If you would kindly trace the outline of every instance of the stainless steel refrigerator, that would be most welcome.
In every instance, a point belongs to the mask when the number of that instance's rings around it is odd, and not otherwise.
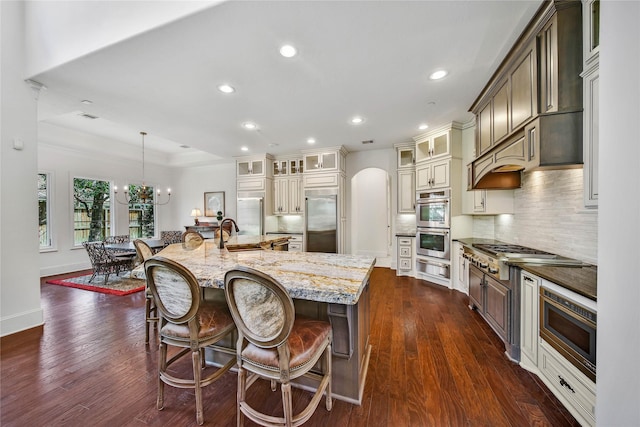
[[[324,189],[322,190],[307,190],[305,193],[306,204],[305,208],[306,226],[305,234],[306,238],[306,252],[313,252],[337,253],[337,189]]]
[[[237,216],[236,220],[239,230],[238,235],[245,235],[258,236],[263,234],[264,202],[264,193],[238,193],[237,204]]]

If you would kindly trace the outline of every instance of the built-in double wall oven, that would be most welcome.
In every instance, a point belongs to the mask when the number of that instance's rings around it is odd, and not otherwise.
[[[450,241],[450,189],[440,190],[418,193],[416,204],[416,218],[417,232],[416,239],[417,269],[421,272],[449,279]],[[438,260],[447,261],[447,264]]]
[[[450,228],[450,189],[444,189],[442,190],[419,193],[416,202],[416,226],[424,228]]]
[[[555,349],[595,383],[596,379],[596,346],[597,318],[595,302],[575,295],[559,287],[551,286],[548,282],[540,288],[540,337]]]

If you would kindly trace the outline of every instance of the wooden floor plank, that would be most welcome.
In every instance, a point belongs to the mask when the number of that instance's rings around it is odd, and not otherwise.
[[[332,411],[326,411],[323,401],[308,422],[308,426],[469,426],[473,425],[548,426],[578,426],[577,422],[537,378],[505,358],[503,344],[481,318],[468,308],[468,298],[461,293],[409,277],[396,277],[393,270],[376,267],[371,278],[371,358],[362,404],[356,405],[334,400]],[[8,427],[29,425],[162,426],[171,425],[196,426],[194,392],[166,386],[165,407],[161,412],[156,409],[157,379],[157,355],[156,332],[152,332],[152,345],[144,345],[144,294],[140,293],[122,297],[45,284],[43,278],[41,290],[46,325],[0,339],[0,425]],[[203,390],[205,425],[229,427],[236,425],[236,373],[228,371],[219,382]],[[280,391],[272,392],[267,381],[258,381],[246,396],[258,409],[278,415],[282,413]],[[293,389],[294,408],[301,409],[311,398],[307,391]]]

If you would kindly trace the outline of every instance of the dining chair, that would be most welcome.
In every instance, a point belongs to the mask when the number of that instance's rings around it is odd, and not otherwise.
[[[128,243],[130,242],[130,235],[117,235],[115,236],[106,236],[103,241],[105,245],[117,244]],[[133,261],[134,254],[128,251],[118,250],[106,248],[110,253],[116,257]]]
[[[154,301],[153,296],[148,286],[145,288],[145,294],[146,298],[145,303],[145,343],[149,343],[150,330],[153,326],[157,326],[158,320],[157,311],[157,307]],[[154,253],[147,243],[140,239],[136,239],[133,243],[140,263],[143,263],[152,257]]]
[[[326,395],[326,408],[329,412],[332,408],[331,385],[332,328],[329,322],[296,316],[293,301],[284,287],[271,276],[251,268],[240,266],[225,273],[225,297],[238,331],[238,338],[236,346],[238,374],[237,401],[237,425],[242,427],[245,416],[255,423],[265,426],[297,426],[306,422],[313,414],[324,394]],[[270,380],[274,392],[276,383],[280,383],[284,417],[279,417],[259,412],[246,402],[247,390],[259,378]],[[291,381],[302,376],[309,377],[319,382],[317,389],[307,406],[297,414],[293,414]],[[322,374],[310,372],[321,359]]]
[[[108,251],[107,251],[103,242],[82,242],[83,245],[87,252],[94,272],[88,282],[92,282],[96,275],[104,275],[104,285],[106,285],[108,281],[109,275],[114,273],[118,276],[121,271],[131,270],[132,266],[132,258],[118,258]]]
[[[158,359],[158,385],[157,410],[164,408],[164,384],[179,388],[190,388],[195,390],[196,410],[196,420],[200,426],[204,421],[202,395],[202,388],[216,381],[236,363],[232,357],[225,365],[204,376],[205,369],[215,369],[204,366],[204,348],[216,343],[236,329],[232,318],[224,301],[208,301],[202,299],[199,284],[191,271],[177,262],[157,256],[144,261],[147,284],[151,291],[159,313],[160,323],[159,333],[160,339]],[[187,354],[191,355],[193,378],[178,377],[172,365]],[[167,361],[168,346],[183,348]]]
[[[200,246],[204,242],[204,238],[199,232],[195,231],[187,231],[182,234],[181,239],[184,248],[189,249],[194,249]]]
[[[160,238],[163,242],[165,247],[169,245],[170,244],[177,243],[181,243],[182,232],[178,230],[179,231],[161,231],[160,234]]]
[[[113,244],[126,243],[130,242],[130,236],[128,235],[118,235],[114,236],[109,236],[105,237],[104,242],[106,244]]]

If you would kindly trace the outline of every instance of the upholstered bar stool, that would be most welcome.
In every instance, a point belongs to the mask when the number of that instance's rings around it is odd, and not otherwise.
[[[227,272],[225,276],[225,295],[239,335],[237,345],[238,384],[237,399],[237,425],[242,427],[245,416],[255,423],[265,426],[299,426],[312,416],[322,397],[326,392],[326,408],[330,411],[332,406],[331,389],[331,355],[332,331],[329,322],[295,316],[293,301],[284,287],[272,277],[253,269],[241,266]],[[284,417],[278,417],[258,412],[246,402],[247,390],[259,377],[271,381],[273,391],[276,382],[280,382]],[[308,406],[297,414],[293,414],[291,387],[290,381],[301,376],[311,377],[320,383]],[[321,375],[309,371],[323,358],[323,371]]]
[[[147,285],[145,292],[146,299],[145,304],[145,343],[149,343],[150,330],[153,325],[157,325],[158,319],[156,306],[153,299],[153,295]],[[136,238],[133,243],[136,250],[138,260],[142,263],[153,256],[153,251],[145,241]]]
[[[198,424],[202,425],[204,421],[202,401],[202,388],[217,380],[236,363],[232,358],[228,363],[203,378],[204,362],[204,348],[217,342],[235,330],[234,322],[224,301],[216,302],[203,300],[196,278],[187,268],[176,262],[162,257],[154,257],[145,261],[145,268],[147,283],[152,293],[158,309],[160,321],[160,342],[158,358],[158,386],[157,409],[164,409],[164,384],[179,388],[191,388],[195,390],[196,408],[196,417]],[[173,364],[187,354],[191,355],[193,378],[185,378],[177,377],[171,368]],[[167,361],[167,346],[181,347],[183,349]]]
[[[189,249],[195,249],[200,246],[204,242],[204,238],[199,232],[195,231],[187,231],[182,234],[181,238],[182,242],[184,248]]]

